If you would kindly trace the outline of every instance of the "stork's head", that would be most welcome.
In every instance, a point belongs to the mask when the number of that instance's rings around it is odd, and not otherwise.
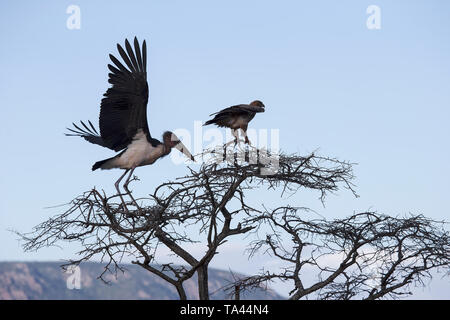
[[[265,106],[261,101],[257,100],[254,101],[249,104],[254,107],[255,107],[255,112],[264,112],[265,110]]]
[[[192,155],[186,147],[179,139],[175,134],[169,131],[166,131],[163,135],[163,142],[169,152],[173,148],[175,148],[184,154],[190,159],[193,161],[195,161],[194,157]]]

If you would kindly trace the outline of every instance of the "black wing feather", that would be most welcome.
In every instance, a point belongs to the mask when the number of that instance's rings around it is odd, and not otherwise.
[[[75,129],[68,128],[66,129],[73,133],[65,133],[66,136],[77,136],[82,137],[87,141],[91,143],[99,145],[104,147],[108,147],[104,141],[101,136],[99,136],[97,131],[90,121],[89,122],[90,125],[92,129],[90,129],[83,121],[79,121],[85,129],[82,129],[74,123],[72,123],[72,124]]]
[[[142,70],[140,70],[136,60],[136,58],[131,47],[131,46],[127,39],[125,42],[126,49],[129,57],[130,57],[132,65],[133,65],[135,71],[141,72],[140,71]]]
[[[146,50],[147,52],[146,46],[146,42],[144,39],[143,43],[142,52],[143,57],[143,61],[142,65],[143,67],[142,72],[145,72],[147,63],[147,55]]]
[[[124,73],[131,73],[127,68],[126,70],[126,66],[125,68],[120,61],[111,54],[109,54],[109,56],[111,60],[120,70],[121,71]]]
[[[108,67],[113,74],[117,74],[121,73],[121,71],[110,64],[108,64]]]
[[[134,45],[137,59],[137,63],[140,69],[138,70],[141,72],[145,72],[145,70],[146,66],[143,63],[138,41],[136,37],[134,40]],[[145,69],[141,69],[141,66],[145,67],[143,68]],[[145,40],[144,43],[145,45]]]
[[[88,120],[89,125],[91,126],[92,130],[95,134],[99,135],[96,129],[90,120]]]
[[[124,61],[131,72],[137,72],[134,67],[130,60],[130,59],[127,54],[122,47],[118,44],[117,45],[117,46],[119,53]]]
[[[119,53],[128,68],[112,55],[109,55],[114,66],[108,65],[110,72],[108,81],[113,86],[107,90],[101,103],[100,120],[100,133],[107,146],[111,149],[118,151],[128,146],[139,129],[141,129],[146,133],[149,140],[151,139],[150,133],[148,127],[146,111],[148,99],[148,87],[146,69],[146,47],[145,40],[143,43],[142,52],[140,52],[139,44],[136,38],[134,40],[135,56],[129,43],[126,40],[125,45],[128,55],[120,45],[117,45]]]

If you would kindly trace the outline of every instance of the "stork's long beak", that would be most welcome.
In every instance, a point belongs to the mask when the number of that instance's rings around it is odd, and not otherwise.
[[[177,142],[179,143],[175,145],[175,148],[181,152],[185,155],[190,159],[195,162],[195,160],[194,158],[185,145],[180,141],[181,142]]]

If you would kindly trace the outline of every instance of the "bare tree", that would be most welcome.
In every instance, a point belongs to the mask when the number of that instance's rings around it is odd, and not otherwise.
[[[100,278],[107,272],[122,270],[121,261],[126,256],[133,256],[133,263],[160,277],[175,287],[181,300],[187,298],[182,284],[196,274],[198,281],[198,294],[200,299],[209,299],[208,284],[208,267],[221,245],[233,236],[248,235],[250,256],[262,251],[275,257],[288,264],[281,272],[267,272],[234,281],[228,288],[238,299],[241,292],[273,280],[292,281],[293,287],[290,298],[297,299],[316,293],[318,298],[348,299],[366,294],[365,298],[376,299],[388,294],[403,294],[398,290],[414,281],[421,282],[431,269],[439,267],[448,268],[448,233],[438,227],[438,223],[420,216],[401,219],[370,213],[362,213],[343,220],[303,220],[302,215],[306,210],[287,206],[268,211],[262,203],[250,204],[245,194],[251,190],[262,188],[275,192],[295,194],[303,188],[318,191],[320,200],[324,201],[326,195],[343,187],[354,194],[352,164],[335,159],[311,154],[305,157],[294,155],[281,155],[277,158],[276,169],[267,174],[267,162],[260,161],[260,150],[256,150],[256,162],[247,154],[239,161],[212,161],[204,163],[196,170],[190,168],[186,176],[160,184],[150,196],[126,203],[121,201],[118,194],[108,196],[102,191],[92,189],[73,200],[66,211],[36,226],[32,232],[20,235],[25,240],[24,249],[28,251],[58,244],[65,241],[76,241],[83,246],[77,258],[69,261],[67,265],[76,264],[100,256],[106,267]],[[306,266],[318,267],[319,278],[316,284],[305,287],[300,275]],[[168,263],[158,264],[163,246],[185,262],[182,264]],[[201,256],[195,256],[189,249],[189,244],[204,243],[206,250]],[[327,263],[326,256],[341,259],[336,268]],[[382,264],[373,278],[368,270],[378,263]],[[368,286],[369,280],[375,280],[379,285]],[[260,238],[268,226],[271,231]],[[293,241],[291,246],[285,245],[287,239]]]
[[[328,221],[324,219],[311,219],[303,218],[301,213],[309,210],[304,208],[281,207],[256,217],[249,218],[248,224],[254,226],[256,222],[261,226],[271,225],[271,230],[263,239],[255,240],[250,247],[250,256],[261,250],[283,261],[286,265],[281,272],[263,272],[262,274],[241,279],[227,290],[251,288],[274,279],[289,281],[293,284],[293,289],[290,293],[290,299],[299,299],[310,296],[321,299],[348,299],[355,298],[372,300],[387,296],[395,298],[407,294],[412,294],[408,290],[412,284],[424,284],[424,280],[431,277],[430,270],[444,269],[448,275],[450,258],[450,243],[449,233],[444,228],[444,222],[433,221],[421,215],[411,215],[403,218],[392,217],[374,212],[365,212],[354,214],[347,218]],[[315,281],[305,286],[305,274],[317,274]]]

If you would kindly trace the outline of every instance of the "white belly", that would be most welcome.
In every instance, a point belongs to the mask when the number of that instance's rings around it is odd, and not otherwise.
[[[128,146],[127,150],[118,157],[113,159],[111,163],[114,167],[124,169],[129,169],[134,168],[140,166],[151,164],[163,155],[164,150],[164,146],[162,144],[154,147],[148,142],[145,133],[140,129],[135,136],[132,143]]]

